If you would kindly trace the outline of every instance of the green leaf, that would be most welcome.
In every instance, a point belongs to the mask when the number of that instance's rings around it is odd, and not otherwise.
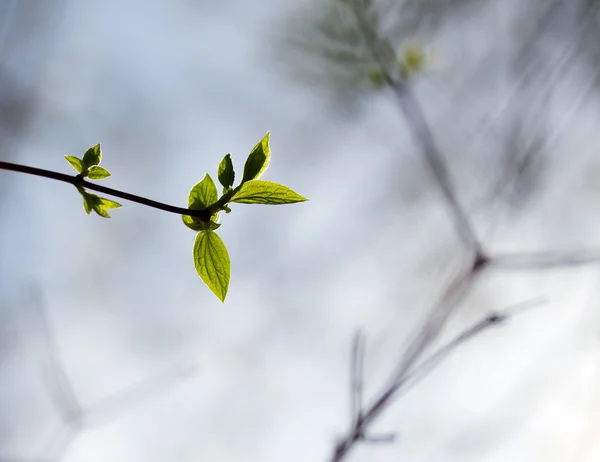
[[[198,210],[202,210],[218,201],[218,193],[214,182],[208,173],[204,178],[191,189],[188,200],[188,208]]]
[[[253,149],[249,155],[244,168],[242,183],[260,178],[260,177],[269,165],[270,157],[270,151],[269,142],[270,134],[268,131],[263,138]]]
[[[224,189],[224,193],[231,188],[234,182],[235,178],[235,174],[232,160],[230,154],[227,154],[221,161],[218,168],[218,179]]]
[[[98,180],[103,179],[110,176],[111,175],[105,168],[98,166],[91,166],[88,170],[87,177],[90,179],[94,180]]]
[[[85,153],[82,159],[82,162],[85,168],[88,168],[95,165],[99,165],[101,161],[102,157],[101,149],[100,144],[96,144],[96,145],[88,149]]]
[[[98,215],[107,218],[111,218],[107,211],[107,210],[121,207],[121,204],[111,200],[104,198],[102,198],[94,194],[89,193],[82,189],[78,189],[83,198],[84,208],[88,216],[93,209]]]
[[[214,231],[206,230],[198,233],[195,242],[193,252],[194,262],[197,272],[204,282],[215,295],[223,302],[226,296],[228,289],[230,277],[230,261],[227,249],[219,236]]]
[[[274,182],[262,180],[253,180],[245,183],[239,189],[233,196],[230,202],[253,204],[264,204],[273,205],[288,204],[307,201],[308,199],[300,195],[289,188],[280,184]]]
[[[86,194],[82,193],[84,209],[87,214],[89,215],[92,209],[92,204],[91,206],[92,201],[89,194],[85,193]]]
[[[78,158],[74,156],[71,156],[65,155],[66,160],[70,163],[70,164],[78,173],[82,173],[84,169],[84,167],[82,161]]]

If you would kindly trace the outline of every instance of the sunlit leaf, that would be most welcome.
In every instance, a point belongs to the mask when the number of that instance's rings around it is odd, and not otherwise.
[[[268,131],[263,138],[253,149],[249,155],[244,168],[242,183],[252,180],[258,179],[266,169],[268,167],[270,159],[270,149],[269,142],[270,134]]]
[[[309,200],[289,188],[280,184],[274,182],[262,180],[253,180],[245,183],[241,186],[240,190],[233,195],[231,202],[254,204],[261,204],[276,205],[296,203]]]
[[[223,302],[226,296],[228,289],[230,277],[230,261],[227,249],[219,236],[214,231],[208,230],[198,232],[195,243],[193,253],[195,266],[199,275],[212,292]]]
[[[80,187],[78,190],[81,194],[83,198],[83,202],[85,211],[89,215],[92,210],[96,212],[100,216],[107,218],[111,218],[107,211],[108,210],[117,208],[121,207],[121,204],[111,200],[97,196],[97,195],[89,193]]]
[[[82,164],[83,162],[84,167],[88,168],[95,165],[99,165],[102,159],[102,154],[100,144],[96,144],[96,145],[88,149],[85,153],[82,159]]]
[[[235,174],[232,160],[230,154],[227,154],[221,161],[218,168],[218,179],[223,187],[225,193],[233,185],[235,178]]]
[[[88,170],[87,176],[89,179],[96,180],[102,179],[110,176],[111,175],[105,168],[98,166],[91,166]]]
[[[64,156],[69,163],[78,173],[82,173],[84,169],[82,161],[78,158],[74,156],[70,156],[66,155]]]
[[[188,208],[192,209],[201,210],[218,201],[218,193],[214,182],[208,173],[204,178],[191,189],[188,200]]]

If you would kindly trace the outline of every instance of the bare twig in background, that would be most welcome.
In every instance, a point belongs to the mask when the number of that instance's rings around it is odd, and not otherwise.
[[[56,462],[60,460],[79,435],[90,427],[97,426],[116,418],[122,413],[131,410],[134,405],[138,405],[156,392],[158,388],[165,388],[189,377],[197,371],[197,364],[188,363],[175,365],[152,377],[145,379],[89,406],[82,406],[69,379],[62,362],[53,327],[48,318],[38,286],[28,288],[30,292],[29,304],[38,320],[38,331],[46,358],[42,367],[43,373],[52,402],[58,413],[63,426],[51,441],[51,447],[44,449],[45,458],[0,457],[0,462]]]
[[[594,251],[586,251],[588,252],[572,253],[528,253],[500,254],[494,257],[493,264],[495,268],[514,270],[530,270],[553,269],[568,267],[576,267],[596,264],[600,263],[600,252]]]
[[[364,380],[363,373],[364,356],[365,352],[364,337],[359,330],[355,335],[353,342],[351,364],[351,405],[351,425],[354,426],[362,419],[363,397]]]
[[[387,38],[379,35],[377,29],[369,21],[367,11],[373,6],[369,0],[342,0],[355,14],[358,26],[375,59],[385,72],[385,82],[393,92],[404,119],[422,153],[431,174],[442,193],[445,203],[465,250],[474,256],[473,264],[467,273],[454,280],[433,308],[414,341],[409,345],[389,383],[367,408],[356,410],[356,400],[353,396],[352,423],[351,430],[337,442],[330,460],[336,462],[344,460],[351,449],[359,442],[374,441],[366,437],[369,425],[379,417],[401,390],[407,390],[416,384],[458,347],[490,327],[499,325],[511,317],[511,311],[493,313],[469,328],[423,361],[420,366],[415,366],[442,331],[457,305],[463,300],[476,281],[476,277],[490,266],[512,270],[566,267],[600,263],[600,254],[589,252],[581,255],[567,254],[509,254],[494,256],[485,253],[472,224],[457,198],[444,157],[436,144],[434,137],[417,98],[413,95],[409,85],[390,64],[389,56],[393,46]],[[351,395],[356,395],[354,378]],[[353,348],[358,349],[356,341]]]

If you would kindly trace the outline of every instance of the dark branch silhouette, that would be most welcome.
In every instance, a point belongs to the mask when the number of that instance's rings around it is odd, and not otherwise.
[[[92,182],[87,181],[79,175],[70,175],[43,169],[2,161],[0,161],[0,170],[8,170],[37,176],[51,179],[71,184],[77,187],[84,187],[88,189],[137,203],[143,205],[175,214],[193,216],[205,221],[210,219],[211,212],[204,210],[195,210],[174,206],[156,201],[140,196],[114,189],[102,186]]]

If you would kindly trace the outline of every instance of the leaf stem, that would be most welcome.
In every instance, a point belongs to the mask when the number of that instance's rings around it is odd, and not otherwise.
[[[83,186],[85,188],[150,207],[179,215],[186,215],[199,218],[204,221],[208,221],[213,212],[214,207],[202,210],[195,210],[174,206],[122,191],[102,186],[82,179],[80,175],[70,175],[43,169],[2,161],[0,161],[0,170],[5,170],[18,172],[51,179],[71,184],[77,187]]]

